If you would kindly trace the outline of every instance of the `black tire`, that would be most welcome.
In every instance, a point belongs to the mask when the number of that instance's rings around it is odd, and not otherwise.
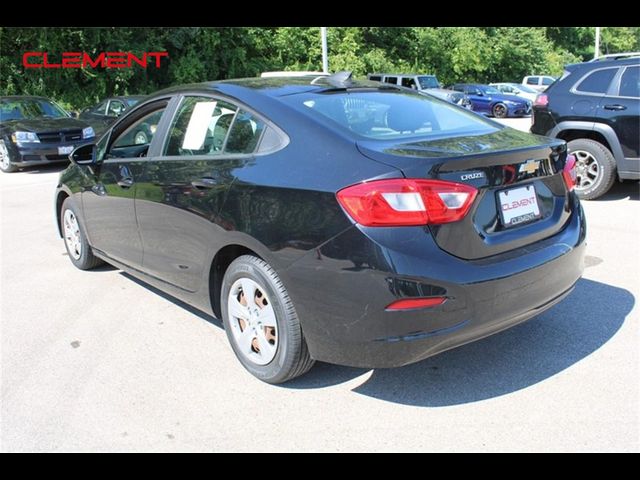
[[[0,170],[5,173],[12,173],[17,171],[18,167],[14,165],[11,161],[10,155],[7,147],[4,140],[0,140]]]
[[[63,238],[66,250],[71,261],[76,267],[82,270],[90,270],[104,263],[102,260],[94,255],[90,246],[80,218],[77,213],[78,210],[71,198],[66,198],[62,205],[60,215],[60,227],[63,234]],[[78,236],[79,236],[80,252],[78,257],[76,252],[72,252],[72,247],[70,247],[70,241],[66,238],[65,225],[65,216],[67,211],[71,212],[79,227]]]
[[[501,103],[496,103],[492,108],[492,113],[494,117],[499,118],[503,118],[507,117],[508,113],[508,110],[505,104]]]
[[[313,366],[314,361],[310,356],[293,303],[289,297],[285,287],[272,267],[262,260],[254,256],[246,255],[237,258],[232,262],[225,273],[222,284],[220,300],[223,320],[226,333],[233,350],[239,360],[246,369],[257,378],[267,383],[276,384],[286,382],[307,372]],[[232,332],[231,320],[229,315],[228,300],[231,289],[235,282],[243,278],[248,278],[264,289],[266,296],[270,299],[276,318],[278,341],[276,353],[272,360],[265,365],[259,365],[253,362],[243,354]]]
[[[590,200],[595,199],[605,194],[612,186],[615,181],[617,168],[615,159],[611,151],[599,142],[589,139],[577,139],[568,142],[568,152],[576,154],[576,171],[578,176],[575,191],[581,199]],[[592,172],[589,167],[597,169],[595,175]]]

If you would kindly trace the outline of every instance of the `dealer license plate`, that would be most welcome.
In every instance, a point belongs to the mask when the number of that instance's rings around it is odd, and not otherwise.
[[[541,216],[534,185],[528,185],[524,187],[505,190],[498,192],[499,205],[502,222],[507,227],[511,227],[538,219]]]
[[[74,147],[72,146],[61,146],[59,147],[58,148],[58,154],[62,155],[66,155],[71,153],[73,151]]]

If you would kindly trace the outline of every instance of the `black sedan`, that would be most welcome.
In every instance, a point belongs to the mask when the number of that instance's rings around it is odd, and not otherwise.
[[[586,231],[584,215],[574,191],[574,159],[567,155],[565,142],[513,130],[444,101],[390,85],[352,81],[347,73],[324,77],[243,79],[173,88],[155,94],[120,118],[95,147],[81,147],[72,154],[73,164],[61,174],[56,196],[57,221],[71,262],[80,269],[90,269],[105,261],[222,320],[233,350],[244,367],[262,381],[281,383],[307,372],[316,360],[362,367],[399,367],[516,325],[556,304],[569,294],[582,273]],[[156,127],[147,144],[135,144],[131,135],[142,122]]]
[[[79,118],[85,121],[92,126],[98,135],[105,131],[115,120],[142,100],[144,96],[137,95],[133,96],[122,96],[112,97],[104,100],[97,105],[85,108],[80,114]]]
[[[77,145],[93,141],[95,134],[94,129],[85,122],[74,118],[61,107],[54,102],[46,98],[29,96],[6,96],[0,98],[0,169],[4,172],[14,172],[22,167],[68,161],[68,155]]]

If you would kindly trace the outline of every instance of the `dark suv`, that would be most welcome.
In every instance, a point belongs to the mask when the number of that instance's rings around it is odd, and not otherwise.
[[[566,66],[563,76],[536,99],[531,132],[567,140],[569,151],[577,157],[577,178],[576,191],[581,198],[588,199],[598,198],[608,191],[616,179],[640,179],[640,55],[636,53],[631,56],[622,54],[604,57],[600,60]]]

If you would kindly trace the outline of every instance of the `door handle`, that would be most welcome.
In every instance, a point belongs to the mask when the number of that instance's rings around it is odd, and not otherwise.
[[[192,186],[198,189],[202,189],[211,188],[215,187],[217,184],[216,180],[210,177],[204,177],[202,178],[197,180],[193,180],[191,183]]]
[[[123,178],[117,181],[117,183],[120,187],[125,188],[129,188],[134,185],[134,181],[132,178],[128,177],[127,178]]]
[[[610,104],[604,106],[604,109],[609,110],[619,111],[626,110],[627,107],[623,105],[617,104]]]

